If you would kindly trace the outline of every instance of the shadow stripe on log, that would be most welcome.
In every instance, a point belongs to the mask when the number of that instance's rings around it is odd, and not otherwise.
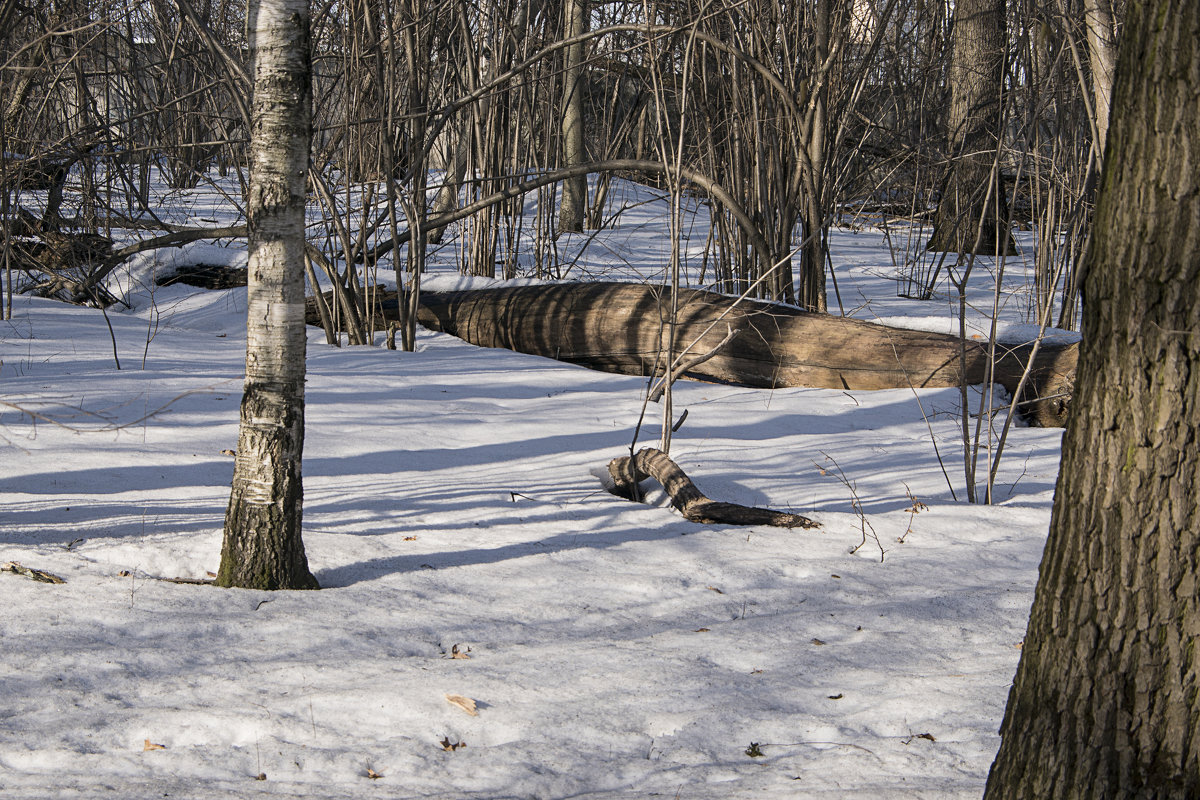
[[[984,383],[989,361],[987,342],[963,341],[952,335],[890,327],[861,320],[803,311],[794,307],[731,297],[695,289],[681,289],[677,341],[692,345],[691,353],[702,353],[719,346],[731,326],[737,333],[711,358],[687,371],[686,378],[765,388],[810,387],[852,390],[952,387]],[[646,375],[661,367],[670,297],[663,287],[641,284],[597,282],[551,284],[422,294],[419,321],[427,329],[449,333],[479,346],[504,348],[623,374]],[[1079,346],[1043,344],[1037,349],[1021,401],[1025,416],[1036,425],[1059,427],[1066,422]],[[1014,394],[1034,348],[1032,344],[997,345],[993,380]],[[395,293],[383,297],[383,315],[396,318]]]

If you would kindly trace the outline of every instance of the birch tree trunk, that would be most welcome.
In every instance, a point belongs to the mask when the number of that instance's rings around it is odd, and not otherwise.
[[[1200,426],[1200,297],[1200,171],[1200,5],[1193,0],[1143,0],[1131,4],[1116,75],[1112,120],[1084,292],[1083,338],[1073,415],[1066,434],[1054,512],[1024,646],[1001,731],[1002,741],[987,786],[986,798],[1200,798],[1200,662],[1195,651],[1200,630],[1200,452],[1197,441]]]
[[[218,586],[263,589],[317,589],[317,582],[309,571],[301,537],[302,495],[301,467],[304,430],[304,388],[306,332],[304,324],[304,219],[311,131],[311,86],[309,13],[307,0],[260,0],[254,8],[254,91],[252,111],[246,371],[235,473],[226,517]]]

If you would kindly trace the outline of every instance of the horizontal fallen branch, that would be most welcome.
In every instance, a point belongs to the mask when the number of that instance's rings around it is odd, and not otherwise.
[[[630,500],[640,500],[639,483],[647,477],[653,478],[661,484],[671,498],[673,505],[687,520],[698,523],[742,525],[761,525],[791,528],[817,528],[819,523],[798,514],[711,500],[700,491],[686,474],[668,455],[655,448],[644,448],[632,457],[621,457],[609,462],[608,469],[613,481],[612,493]]]
[[[7,572],[27,577],[37,582],[52,584],[64,584],[65,580],[57,576],[42,570],[35,569],[24,566],[17,562],[10,561],[0,564],[0,571]]]
[[[1069,410],[1078,354],[1078,344],[997,344],[993,352],[987,341],[963,340],[953,335],[891,327],[856,319],[809,312],[789,306],[690,289],[680,290],[673,377],[763,388],[804,387],[856,390],[954,387],[984,383],[989,378],[1016,397],[1019,410],[1033,425],[1062,428]],[[661,286],[589,281],[421,294],[418,320],[423,327],[457,336],[472,344],[543,356],[600,370],[633,375],[662,375],[671,297]],[[375,312],[385,320],[399,320],[396,292],[379,291]],[[310,296],[306,320],[311,324],[321,324],[317,304]]]
[[[675,340],[695,353],[713,353],[710,358],[688,364],[684,377],[751,387],[813,387],[852,390],[954,387],[984,383],[988,376],[1014,394],[1031,359],[1030,374],[1017,401],[1032,423],[1050,428],[1064,425],[1074,382],[1078,346],[1050,344],[996,345],[993,359],[987,341],[964,341],[953,335],[890,327],[861,320],[803,311],[789,306],[735,298],[699,290],[681,289]],[[599,282],[553,284],[422,294],[419,315],[421,325],[485,347],[500,347],[624,374],[650,375],[660,369],[667,339],[665,322],[670,314],[670,293],[654,285]],[[735,330],[731,340],[722,341],[729,329]],[[393,315],[385,299],[382,313]]]

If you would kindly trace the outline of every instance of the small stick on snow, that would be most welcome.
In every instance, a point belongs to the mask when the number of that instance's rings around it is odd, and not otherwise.
[[[11,561],[0,564],[0,571],[9,572],[27,577],[37,582],[53,584],[64,584],[65,580],[60,577],[44,571],[23,566],[17,562]]]

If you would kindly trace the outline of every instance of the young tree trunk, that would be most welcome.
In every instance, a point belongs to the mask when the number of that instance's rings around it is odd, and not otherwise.
[[[1001,98],[1006,52],[1006,0],[958,0],[954,8],[952,53],[949,76],[951,99],[948,121],[949,168],[943,181],[932,235],[928,245],[929,251],[992,254],[1016,252],[1008,226],[1007,206],[1000,174],[994,167],[1001,134]]]
[[[259,0],[255,12],[254,90],[252,120],[246,372],[238,447],[217,585],[261,589],[317,589],[317,582],[309,571],[301,537],[302,501],[301,459],[304,433],[304,385],[306,332],[304,322],[304,218],[311,131],[311,86],[308,0]]]
[[[1084,292],[1083,340],[1075,411],[1066,436],[1054,512],[1024,646],[1001,731],[1002,743],[989,777],[986,798],[1200,798],[1200,661],[1195,654],[1200,623],[1200,455],[1196,434],[1200,427],[1200,300],[1195,289],[1200,278],[1200,102],[1200,5],[1193,0],[1144,0],[1131,4],[1117,71],[1111,127]]]
[[[799,290],[794,300],[777,294],[775,299],[796,303],[807,311],[827,312],[826,271],[827,250],[825,186],[827,149],[828,103],[831,94],[830,84],[834,77],[834,70],[829,70],[822,77],[810,101],[810,125],[807,145],[810,178],[801,211],[803,245],[800,252]],[[818,0],[813,9],[814,16],[813,47],[809,69],[813,74],[825,68],[830,49],[834,0]]]

